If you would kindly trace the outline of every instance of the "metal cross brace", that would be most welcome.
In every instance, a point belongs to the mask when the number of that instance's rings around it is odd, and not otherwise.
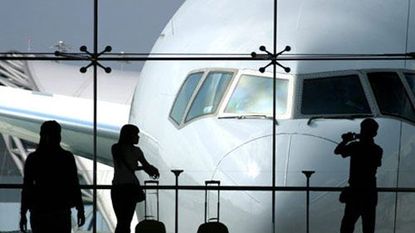
[[[99,56],[107,52],[111,52],[112,51],[112,47],[110,46],[106,46],[104,50],[99,53],[95,55],[96,54],[91,53],[87,50],[87,46],[84,45],[80,47],[80,51],[85,53],[87,55],[87,59],[91,61],[88,65],[80,68],[80,72],[82,73],[86,73],[87,69],[92,66],[95,65],[96,65],[102,68],[106,73],[109,73],[113,70],[109,67],[106,67],[99,63]],[[73,55],[66,53],[61,52],[59,51],[55,51],[55,56],[61,56],[68,57],[73,56]]]
[[[259,71],[262,73],[264,73],[267,67],[268,67],[271,65],[277,65],[282,68],[283,68],[286,73],[288,73],[292,70],[288,67],[284,66],[277,61],[278,56],[282,54],[291,50],[291,48],[290,46],[286,46],[283,50],[276,54],[270,53],[272,52],[267,51],[265,46],[261,46],[260,45],[259,50],[264,52],[267,54],[261,55],[257,54],[256,52],[252,52],[251,55],[254,58],[261,57],[259,56],[264,57],[264,60],[270,60],[272,61],[265,66],[260,68]]]

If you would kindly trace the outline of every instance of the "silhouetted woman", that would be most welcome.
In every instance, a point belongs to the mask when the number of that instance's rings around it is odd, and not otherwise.
[[[139,188],[140,184],[134,172],[138,170],[143,170],[156,180],[159,176],[159,170],[147,162],[141,149],[134,145],[139,143],[139,130],[137,126],[129,124],[122,126],[120,133],[119,141],[112,146],[112,151],[114,166],[114,177],[112,182],[111,197],[114,210],[117,219],[117,223],[115,233],[130,233],[130,226],[132,218],[134,214],[136,203],[143,200],[144,194]],[[139,161],[142,166],[137,165]]]
[[[25,162],[24,170],[23,185],[21,200],[21,211],[20,228],[24,233],[27,229],[27,224],[26,213],[30,209],[30,222],[33,233],[46,233],[50,232],[71,233],[71,208],[76,206],[78,219],[78,226],[82,226],[85,221],[84,211],[78,177],[77,169],[74,157],[72,153],[61,148],[60,144],[61,140],[61,126],[55,121],[47,121],[41,124],[39,145],[35,152],[29,154]]]

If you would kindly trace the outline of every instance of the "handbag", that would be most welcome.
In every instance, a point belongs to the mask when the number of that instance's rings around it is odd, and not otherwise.
[[[351,187],[349,186],[344,186],[339,196],[339,202],[344,203],[348,202],[349,201],[350,201],[352,193]]]
[[[137,178],[136,178],[138,183],[135,187],[135,195],[137,204],[139,202],[145,201],[146,197],[145,193],[140,184]]]

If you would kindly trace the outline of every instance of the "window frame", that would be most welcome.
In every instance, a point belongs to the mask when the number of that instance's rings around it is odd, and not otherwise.
[[[171,104],[169,113],[168,117],[170,122],[178,129],[180,129],[193,122],[203,118],[210,117],[213,115],[218,115],[218,114],[222,108],[223,103],[230,89],[234,82],[235,77],[239,71],[237,69],[227,68],[203,68],[201,69],[191,70],[186,76],[176,94],[175,99]],[[193,103],[203,84],[211,72],[216,73],[214,72],[228,73],[232,73],[230,81],[227,88],[225,89],[224,94],[217,107],[216,111],[206,114],[201,115],[187,121],[186,120],[187,116]],[[171,117],[171,113],[173,108],[173,106],[176,101],[179,92],[182,88],[186,80],[190,75],[197,73],[203,73],[203,74],[192,94],[187,104],[183,115],[181,120],[179,124]]]
[[[405,77],[405,74],[415,74],[413,70],[408,69],[392,68],[377,68],[373,69],[362,69],[350,70],[334,71],[324,72],[305,74],[300,74],[296,75],[295,80],[295,92],[294,101],[295,105],[294,108],[293,119],[309,119],[315,117],[342,118],[353,117],[354,114],[302,114],[301,111],[302,102],[303,82],[304,79],[310,79],[327,78],[339,76],[354,75],[358,76],[362,86],[364,93],[369,105],[372,117],[380,117],[399,120],[413,125],[415,124],[415,122],[410,120],[406,118],[383,114],[380,110],[368,78],[368,73],[385,72],[393,72],[397,74],[412,105],[415,109],[415,93],[412,93],[411,89]]]
[[[359,80],[365,97],[369,106],[370,111],[367,115],[375,115],[378,111],[374,106],[375,103],[372,95],[368,91],[368,86],[364,83],[365,75],[359,70],[345,70],[341,71],[335,71],[323,72],[307,74],[300,74],[296,76],[296,82],[297,80],[296,87],[295,103],[294,112],[294,118],[300,119],[304,119],[316,117],[339,118],[344,117],[346,118],[355,115],[365,115],[367,114],[358,114],[360,113],[352,114],[302,114],[301,109],[303,104],[302,95],[304,88],[304,80],[317,79],[322,79],[338,77],[347,76],[357,76]]]
[[[365,78],[364,80],[373,99],[373,104],[376,108],[376,112],[375,116],[381,116],[385,118],[387,118],[399,120],[414,125],[415,121],[413,121],[407,118],[401,117],[385,114],[382,113],[378,104],[376,100],[376,98],[371,86],[370,81],[369,83],[368,73],[382,73],[382,72],[386,73],[391,72],[396,73],[404,88],[411,104],[412,104],[413,109],[415,109],[415,98],[414,94],[410,88],[408,84],[404,75],[407,73],[415,74],[414,70],[404,69],[399,69],[388,68],[384,69],[366,69],[361,71]]]
[[[258,76],[265,77],[273,80],[273,76],[272,72],[266,72],[262,73],[254,70],[243,69],[238,71],[236,76],[231,84],[227,94],[223,100],[224,104],[221,105],[218,117],[220,118],[224,118],[236,116],[243,115],[249,116],[251,114],[242,114],[226,113],[225,110],[229,101],[233,94],[237,85],[238,85],[240,80],[243,75]],[[293,104],[294,82],[293,75],[284,73],[276,73],[277,79],[283,79],[288,81],[287,102],[287,111],[283,114],[278,116],[277,119],[288,119],[292,116]]]
[[[192,100],[191,104],[189,105],[187,110],[186,115],[183,120],[183,123],[186,124],[195,120],[202,118],[206,116],[215,115],[219,112],[220,106],[222,106],[223,102],[225,96],[229,90],[229,87],[232,83],[235,76],[235,72],[221,71],[215,71],[209,70],[206,74],[203,80],[200,81],[201,83],[198,89],[196,94]],[[215,111],[210,111],[212,112],[197,115],[191,119],[187,119],[189,116],[190,111],[192,108],[198,95],[202,89],[208,78],[211,73],[224,73],[231,74],[231,76],[228,84],[223,93],[222,97],[218,103]]]
[[[206,73],[206,72],[201,70],[199,71],[192,71],[188,73],[176,93],[174,100],[171,105],[168,117],[171,122],[175,125],[181,125],[186,117],[188,109],[190,104],[193,100],[194,99],[198,89],[200,88],[201,83],[204,83],[200,80],[204,80]],[[178,122],[172,117],[172,113],[180,92],[181,92],[186,82],[191,75],[198,74],[196,73],[200,73],[202,74],[191,95],[188,102],[187,101],[186,106],[180,120],[180,122]]]
[[[412,90],[406,78],[406,74],[408,74],[415,75],[415,71],[411,70],[401,70],[398,74],[400,77],[405,89],[407,92],[409,98],[414,107],[415,107],[415,94]]]
[[[177,93],[174,101],[171,106],[168,118],[178,130],[197,120],[215,115],[219,118],[231,117],[240,114],[224,113],[225,109],[242,75],[249,75],[273,78],[272,72],[261,73],[258,71],[247,69],[217,68],[203,68],[190,71],[186,78],[192,74],[202,72],[203,74],[192,95],[187,105],[182,118],[178,125],[175,120],[171,119],[171,113],[173,105],[178,97]],[[287,111],[284,115],[279,115],[277,119],[309,119],[315,117],[340,118],[349,118],[359,114],[305,114],[301,113],[303,85],[305,79],[318,79],[354,75],[358,76],[364,94],[369,106],[370,112],[366,115],[376,117],[383,117],[401,120],[415,125],[415,122],[405,118],[382,114],[378,105],[370,83],[368,79],[368,73],[381,72],[393,72],[397,74],[405,89],[412,105],[415,107],[415,95],[411,90],[405,78],[405,74],[415,74],[414,70],[402,69],[384,68],[386,69],[361,69],[351,70],[333,71],[293,75],[291,74],[277,73],[277,78],[282,79],[287,79],[289,82],[288,86]],[[215,112],[199,116],[188,121],[185,120],[197,94],[210,72],[233,72],[231,80]],[[179,90],[181,90],[185,80],[184,78]]]

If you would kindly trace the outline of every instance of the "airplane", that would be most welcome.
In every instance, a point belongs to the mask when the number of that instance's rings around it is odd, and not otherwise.
[[[174,184],[173,168],[183,169],[184,173],[180,176],[180,184],[199,185],[210,179],[220,180],[222,185],[249,185],[272,186],[272,127],[276,123],[276,186],[305,186],[305,180],[302,170],[314,170],[315,174],[311,177],[311,186],[340,187],[347,185],[349,162],[332,153],[344,132],[358,132],[360,122],[367,117],[372,117],[381,125],[375,140],[384,150],[382,165],[378,170],[378,187],[413,187],[415,116],[415,64],[413,60],[368,60],[290,61],[281,62],[292,70],[288,73],[279,70],[276,76],[277,89],[276,120],[272,119],[272,73],[257,71],[268,61],[147,61],[140,74],[129,111],[128,122],[138,125],[141,131],[140,145],[149,161],[161,170],[160,184]],[[290,0],[278,2],[277,52],[289,45],[292,49],[288,54],[406,54],[415,51],[414,6],[411,1],[401,0],[392,2],[371,0],[365,1]],[[168,23],[150,53],[183,54],[250,54],[262,45],[271,50],[273,43],[273,1],[263,0],[254,1],[244,0],[203,1],[187,0]],[[52,118],[61,122],[64,130],[63,144],[80,156],[91,158],[91,115],[78,115],[76,110],[70,113],[70,106],[79,107],[83,99],[67,97],[68,113],[56,108],[41,108],[42,104],[60,103],[58,96],[44,96],[7,88],[0,88],[0,131],[36,142],[39,122]],[[305,232],[305,192],[276,192],[275,229],[272,223],[271,193],[266,191],[221,191],[221,222],[225,223],[231,232]],[[415,197],[409,193],[379,193],[376,232],[411,232],[415,225],[414,209]],[[310,229],[317,232],[338,232],[344,206],[338,202],[338,192],[311,192]],[[109,107],[110,111],[98,115],[98,160],[104,164],[111,165],[110,144],[118,138],[117,129],[126,122],[115,122],[116,107],[105,101],[99,101],[98,109]],[[180,191],[180,232],[195,232],[203,220],[204,194],[197,191]],[[161,191],[160,220],[166,223],[167,232],[174,232],[174,191]],[[138,219],[143,219],[142,204],[139,204]],[[140,181],[149,178],[139,173]],[[4,99],[16,93],[15,99]],[[25,103],[14,104],[14,100]]]

